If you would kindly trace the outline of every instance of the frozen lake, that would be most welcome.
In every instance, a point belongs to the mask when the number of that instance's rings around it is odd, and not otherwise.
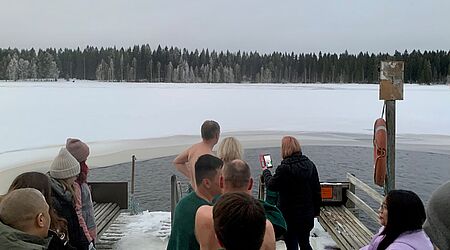
[[[240,139],[248,138],[242,143],[254,149],[246,150],[246,158],[254,168],[258,165],[256,157],[262,146],[277,158],[279,142],[284,131],[291,131],[315,146],[308,145],[304,149],[318,165],[322,179],[341,179],[348,171],[357,173],[364,181],[371,182],[371,154],[370,143],[374,120],[380,116],[383,102],[378,100],[378,85],[345,84],[152,84],[81,82],[71,83],[23,82],[0,82],[0,173],[3,169],[0,189],[5,190],[11,181],[19,172],[32,170],[47,171],[49,162],[68,137],[77,137],[89,143],[94,150],[107,147],[121,148],[125,152],[98,156],[97,162],[125,162],[118,155],[125,155],[126,160],[131,153],[145,154],[138,148],[152,147],[145,150],[155,157],[162,157],[138,163],[139,176],[145,179],[138,181],[137,195],[146,209],[168,211],[167,188],[169,175],[177,172],[170,166],[171,159],[187,144],[197,140],[201,123],[207,118],[219,121],[223,132],[238,134]],[[405,85],[405,100],[397,102],[397,132],[400,146],[405,143],[422,144],[432,143],[435,151],[449,146],[450,124],[450,88],[446,86],[431,86]],[[448,155],[399,151],[398,158],[398,181],[401,188],[415,189],[425,201],[434,188],[448,178]],[[140,231],[144,230],[147,241],[137,241],[131,236],[143,236],[127,229],[128,235],[120,243],[124,250],[137,243],[144,249],[150,245],[156,249],[164,249],[166,242],[148,236],[157,233],[161,218],[167,220],[168,213],[150,213],[145,220],[137,224],[130,220],[130,225]],[[93,169],[90,180],[129,180],[129,163],[103,168]],[[24,162],[42,161],[41,165],[14,169]],[[422,185],[416,188],[413,176],[426,176]],[[158,138],[131,142],[117,142],[126,139],[141,139]],[[435,165],[430,169],[424,167],[423,161]],[[326,237],[317,240],[319,245],[326,243]],[[151,197],[145,190],[153,190]],[[196,135],[189,137],[183,136],[171,137],[178,135]],[[124,149],[129,143],[134,145],[129,148]],[[253,169],[253,174],[257,174],[259,169]],[[408,147],[417,150],[414,145]],[[270,142],[263,145],[262,141]]]
[[[153,84],[81,82],[0,82],[0,155],[10,152],[63,144],[67,137],[77,137],[89,142],[162,137],[176,135],[198,135],[201,123],[206,119],[213,119],[219,122],[224,132],[243,131],[280,131],[335,132],[371,134],[374,119],[381,115],[383,102],[378,100],[378,85],[348,84]],[[397,134],[425,134],[450,135],[450,86],[431,86],[405,85],[404,101],[397,101]]]

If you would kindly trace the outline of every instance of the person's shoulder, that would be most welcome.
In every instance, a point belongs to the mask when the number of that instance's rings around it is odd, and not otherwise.
[[[416,250],[416,248],[404,242],[392,242],[394,243],[390,244],[386,250]],[[427,249],[422,249],[425,250]],[[432,250],[431,248],[430,250]]]
[[[208,205],[203,205],[198,208],[196,214],[196,220],[198,220],[200,222],[204,222],[212,220],[213,216],[212,212],[213,208],[212,206]]]
[[[273,225],[270,220],[266,219],[266,232],[274,232],[274,228]]]
[[[200,142],[198,143],[193,145],[188,149],[189,153],[198,156],[200,156],[204,154],[212,154],[212,151],[209,145],[204,142]]]
[[[212,216],[213,206],[209,205],[203,205],[198,208],[198,212],[196,213],[199,213],[203,215],[205,215]]]
[[[203,200],[205,204],[201,204],[203,205],[207,205],[208,203],[198,196],[195,192],[191,192],[185,196],[178,202],[177,207],[189,206],[189,207],[195,204],[203,203]]]
[[[183,197],[179,200],[178,204],[182,204],[188,202],[193,199],[194,199],[196,195],[195,196],[195,192],[192,192]]]
[[[423,230],[418,230],[411,232],[407,232],[399,236],[387,249],[390,250],[401,250],[405,249],[407,250],[411,249],[432,250],[434,249],[432,244],[428,237],[424,232]]]

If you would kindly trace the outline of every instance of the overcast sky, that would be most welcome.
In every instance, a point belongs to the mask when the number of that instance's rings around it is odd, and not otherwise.
[[[131,46],[137,44],[148,44],[155,49],[159,43],[163,46],[176,46],[189,49],[202,49],[259,51],[265,53],[274,51],[289,52],[334,52],[339,53],[347,50],[352,54],[360,51],[379,52],[390,52],[416,49],[425,50],[450,50],[450,0],[284,0],[276,1],[254,0],[94,0],[0,0],[0,47],[35,48],[55,47],[60,48],[83,48],[88,45],[99,46]]]

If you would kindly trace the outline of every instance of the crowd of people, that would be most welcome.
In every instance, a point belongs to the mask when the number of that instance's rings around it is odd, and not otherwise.
[[[216,121],[205,121],[201,127],[202,141],[192,146],[182,153],[174,160],[174,164],[179,171],[186,176],[192,185],[187,196],[180,200],[176,208],[171,234],[167,250],[196,249],[225,249],[229,250],[244,249],[276,249],[276,239],[283,239],[287,250],[302,249],[312,249],[310,242],[310,232],[314,226],[314,218],[319,216],[322,199],[318,171],[314,163],[303,153],[299,141],[293,136],[284,136],[281,141],[281,163],[276,169],[274,174],[264,166],[262,170],[263,180],[267,188],[266,201],[258,200],[252,197],[253,180],[249,165],[243,159],[243,149],[239,141],[233,137],[224,138],[218,146],[216,157],[212,149],[219,142],[220,126]],[[368,245],[361,250],[415,250],[450,249],[450,181],[433,192],[426,211],[421,200],[414,192],[405,190],[393,190],[389,192],[379,210],[380,229]]]
[[[189,181],[188,193],[177,203],[167,250],[198,249],[257,250],[261,249],[276,250],[276,241],[283,239],[287,249],[312,249],[310,242],[310,232],[314,226],[314,218],[319,216],[322,199],[318,171],[313,161],[303,154],[300,143],[294,136],[284,136],[281,141],[281,162],[274,172],[263,166],[262,179],[267,188],[267,200],[258,200],[252,196],[254,181],[249,164],[243,159],[244,154],[242,144],[234,137],[224,138],[218,146],[216,155],[213,150],[220,138],[220,126],[216,121],[206,120],[201,127],[202,140],[187,149],[175,158],[173,164]],[[94,250],[97,236],[92,197],[87,181],[89,169],[86,163],[90,152],[88,146],[78,139],[69,138],[51,163],[47,173],[33,172],[22,173],[13,180],[7,193],[0,197],[0,249],[71,249]],[[386,196],[379,209],[379,220],[381,227],[367,246],[361,250],[415,250],[450,249],[450,182],[446,182],[432,194],[426,209],[422,201],[414,192],[406,190],[392,190]]]
[[[89,169],[86,163],[89,153],[89,147],[83,142],[78,139],[68,138],[65,147],[61,148],[58,154],[52,162],[47,173],[33,172],[26,172],[21,174],[14,179],[6,195],[0,197],[0,249],[66,249],[95,250],[96,226],[90,189],[86,182]]]

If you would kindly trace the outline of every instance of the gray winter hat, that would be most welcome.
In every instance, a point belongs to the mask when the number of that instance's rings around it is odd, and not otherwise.
[[[56,157],[51,164],[50,171],[50,176],[56,179],[65,179],[76,176],[80,173],[80,165],[78,161],[70,154],[66,148],[61,148],[61,149]]]
[[[440,186],[437,190],[435,190],[432,194],[427,206],[426,216],[426,220],[423,227],[425,231],[430,238],[433,244],[437,246],[440,250],[446,249],[450,249],[450,181]]]

